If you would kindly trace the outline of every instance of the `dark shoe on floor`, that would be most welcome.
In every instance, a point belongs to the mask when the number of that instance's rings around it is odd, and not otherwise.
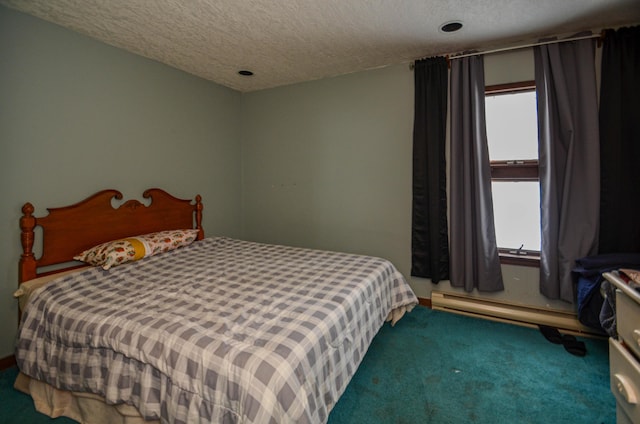
[[[539,328],[544,337],[549,341],[555,344],[563,344],[564,342],[563,337],[559,331],[555,328],[548,326],[543,325],[539,325]]]
[[[586,356],[586,347],[584,342],[577,340],[574,336],[570,335],[562,335],[563,343],[565,350],[574,355],[579,356]]]
[[[539,328],[544,337],[549,341],[555,344],[562,344],[567,351],[572,354],[578,356],[586,356],[586,347],[584,342],[578,340],[572,335],[567,334],[563,335],[556,328],[539,324]]]

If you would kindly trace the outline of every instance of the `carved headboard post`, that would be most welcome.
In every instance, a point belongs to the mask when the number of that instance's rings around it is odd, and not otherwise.
[[[201,201],[202,199],[200,195],[196,195],[195,199],[196,203],[195,213],[196,227],[199,230],[197,238],[198,240],[202,240],[204,237],[204,231],[202,227],[202,217],[203,205]]]
[[[32,279],[36,277],[36,260],[33,252],[34,238],[34,229],[36,225],[36,218],[32,215],[34,211],[34,206],[30,203],[26,203],[22,208],[23,215],[20,219],[21,236],[21,240],[23,251],[20,258],[19,267],[19,281],[22,282]]]

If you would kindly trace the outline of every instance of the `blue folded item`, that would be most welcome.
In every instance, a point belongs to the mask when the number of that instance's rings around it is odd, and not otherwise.
[[[623,268],[633,268],[640,267],[640,253],[612,253],[585,257],[576,260],[576,268],[572,269],[576,282],[576,287],[578,310],[578,319],[584,325],[601,331],[605,331],[601,324],[601,320],[600,313],[604,303],[604,299],[600,291],[600,287],[603,280],[602,273]]]
[[[601,331],[605,331],[600,322],[600,313],[604,300],[603,296],[600,292],[600,285],[603,280],[599,274],[588,277],[579,276],[576,287],[578,310],[577,314],[579,321],[584,325]]]

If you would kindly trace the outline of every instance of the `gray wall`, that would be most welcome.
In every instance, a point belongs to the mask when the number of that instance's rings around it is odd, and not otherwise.
[[[126,199],[139,198],[146,187],[161,187],[178,197],[189,198],[201,193],[205,204],[204,225],[207,234],[240,235],[240,153],[239,132],[241,97],[239,93],[174,69],[106,45],[45,22],[0,6],[0,213],[0,358],[12,354],[17,325],[17,304],[11,295],[17,287],[17,265],[20,253],[18,221],[22,205],[28,201],[35,205],[37,214],[46,215],[46,207],[63,206],[80,200],[101,189],[112,188],[120,190]]]
[[[406,64],[269,90],[245,94],[242,99],[243,119],[242,131],[243,149],[243,236],[254,240],[360,253],[388,257],[408,275],[407,256],[410,252],[411,186],[411,158],[413,111],[413,82],[410,67]]]

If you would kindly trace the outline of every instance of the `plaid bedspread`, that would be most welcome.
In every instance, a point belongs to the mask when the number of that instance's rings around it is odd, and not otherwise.
[[[386,260],[372,257],[249,242],[220,237],[204,239],[189,246],[105,271],[97,267],[55,280],[33,296],[22,318],[15,355],[21,372],[61,389],[99,394],[112,404],[125,402],[136,406],[143,417],[174,423],[323,423],[346,387],[365,354],[370,343],[392,309],[418,302],[403,276]]]

